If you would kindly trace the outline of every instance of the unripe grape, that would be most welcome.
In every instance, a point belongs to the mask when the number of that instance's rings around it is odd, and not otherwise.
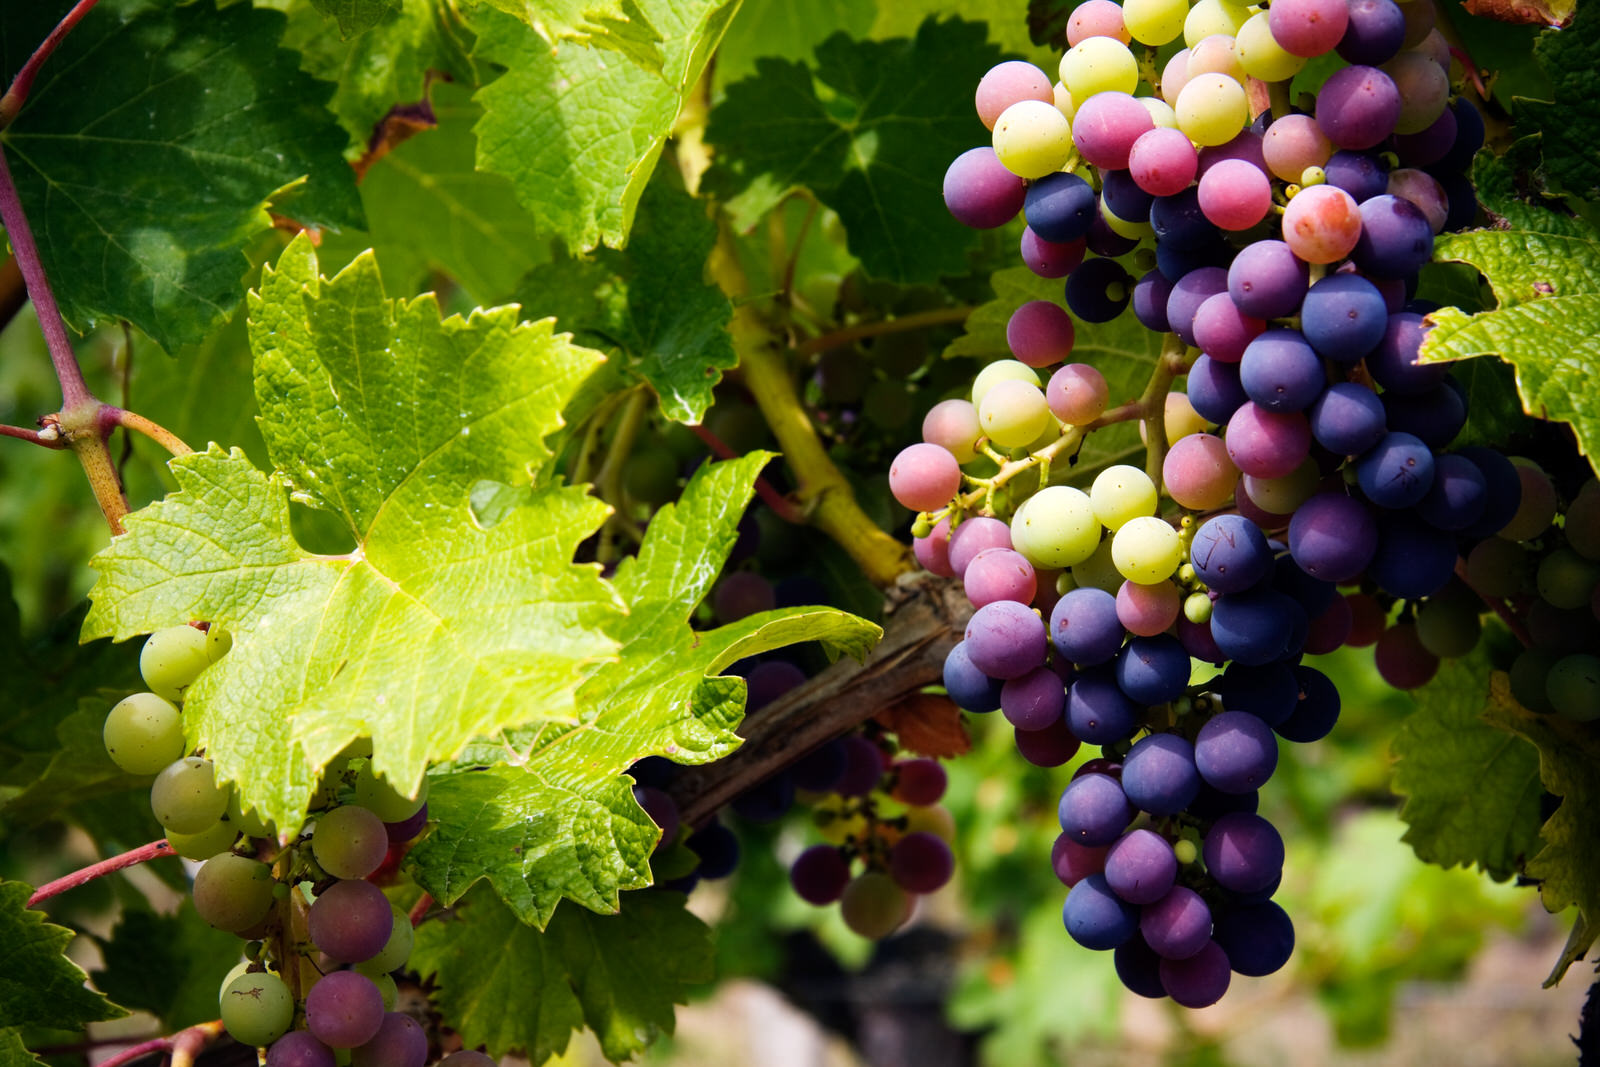
[[[427,778],[423,779],[415,798],[409,798],[400,793],[385,779],[375,773],[369,763],[358,775],[355,782],[355,803],[375,813],[384,822],[400,822],[414,815],[426,801],[428,790]]]
[[[192,892],[196,911],[205,922],[218,929],[236,933],[250,929],[266,917],[274,901],[274,881],[269,866],[256,860],[226,852],[213,856],[204,862],[196,873]]]
[[[1216,146],[1225,144],[1239,134],[1249,120],[1247,98],[1243,85],[1223,74],[1202,74],[1189,79],[1174,105],[1180,129],[1200,146]]]
[[[922,432],[924,442],[940,446],[954,455],[959,465],[971,462],[976,456],[975,444],[982,433],[975,406],[966,400],[955,398],[942,401],[930,408],[924,418]]]
[[[1101,528],[1089,496],[1074,488],[1066,486],[1050,486],[1030,496],[1014,514],[1010,526],[1011,546],[1037,568],[1054,569],[1074,566],[1088,559],[1100,544]]]
[[[1239,30],[1237,36],[1237,47],[1241,65],[1248,76],[1267,82],[1286,81],[1303,69],[1307,62],[1305,58],[1294,55],[1283,48],[1271,34],[1268,11],[1260,11],[1249,18]]]
[[[1178,532],[1158,517],[1148,516],[1128,520],[1117,532],[1112,542],[1112,559],[1118,572],[1125,578],[1142,585],[1151,585],[1169,578],[1182,560],[1182,546]]]
[[[103,728],[103,738],[108,754],[119,767],[131,774],[155,774],[183,756],[186,749],[180,712],[174,704],[154,693],[136,693],[118,702],[109,712]]]
[[[1132,94],[1137,87],[1139,78],[1137,63],[1128,47],[1118,40],[1108,37],[1091,37],[1072,47],[1062,58],[1059,71],[1060,79],[1080,108],[1088,99],[1101,92],[1118,92]]]
[[[1052,375],[1046,390],[1046,396],[1051,412],[1064,424],[1075,426],[1087,425],[1102,415],[1109,403],[1109,387],[1102,373],[1090,364],[1074,363],[1061,367]]]
[[[1070,122],[1057,106],[1034,100],[1023,100],[1009,106],[997,119],[993,133],[993,146],[996,157],[1006,169],[1024,179],[1037,179],[1058,170],[1066,163],[1072,152],[1072,136]]]
[[[414,929],[408,916],[397,908],[391,908],[393,919],[392,930],[382,949],[373,957],[355,964],[355,969],[375,980],[380,976],[396,970],[403,966],[409,958],[414,944]]]
[[[199,861],[206,860],[230,849],[239,837],[239,830],[237,826],[225,818],[197,834],[183,834],[169,830],[165,837],[176,854],[184,858]]]
[[[151,787],[151,803],[153,812],[164,828],[182,833],[197,834],[208,829],[223,817],[228,804],[228,790],[215,784],[212,761],[193,756],[175,761],[162,770]]]
[[[268,972],[245,973],[225,985],[221,997],[221,1018],[228,1033],[241,1044],[260,1047],[271,1044],[288,1032],[293,1020],[294,1001],[282,979]]]
[[[991,441],[1003,448],[1021,447],[1028,444],[1049,426],[1051,414],[1043,392],[1036,386],[1020,381],[1011,380],[998,383],[986,393],[978,408],[980,425]]]
[[[976,110],[986,128],[992,130],[1001,114],[1011,105],[1025,99],[1053,104],[1051,79],[1042,70],[1030,63],[1022,61],[1007,61],[999,64],[989,70],[979,82],[975,96]]]
[[[1041,383],[1038,373],[1032,368],[1017,360],[1006,359],[992,362],[983,367],[975,377],[969,396],[970,402],[976,407],[981,406],[983,399],[991,388],[1003,381],[1011,380],[1022,381],[1038,387]]]
[[[1189,9],[1186,0],[1124,0],[1122,11],[1124,23],[1132,38],[1145,44],[1157,46],[1163,45],[1175,39],[1182,33]]]
[[[206,650],[209,660],[214,663],[219,660],[230,651],[233,644],[233,637],[229,631],[213,623],[206,632]]]
[[[1198,0],[1186,15],[1183,30],[1185,44],[1192,48],[1207,37],[1216,36],[1233,37],[1249,18],[1249,13],[1245,7],[1223,0]]]
[[[845,923],[852,931],[865,938],[876,940],[888,936],[901,926],[909,918],[912,907],[912,898],[885,873],[869,870],[858,876],[847,885],[840,900],[840,913]]]
[[[336,971],[321,978],[305,997],[305,1012],[308,1029],[317,1039],[334,1048],[354,1048],[364,1044],[377,1034],[383,1019],[382,997],[376,986],[367,978],[352,971]]]
[[[143,646],[140,656],[140,671],[146,683],[154,693],[174,702],[182,700],[184,692],[212,661],[207,649],[207,634],[193,627],[182,625],[162,629],[150,635]]]
[[[1090,499],[1096,519],[1108,529],[1115,532],[1131,519],[1154,515],[1159,501],[1157,488],[1145,472],[1135,467],[1119,464],[1106,468],[1096,478],[1091,488]]]

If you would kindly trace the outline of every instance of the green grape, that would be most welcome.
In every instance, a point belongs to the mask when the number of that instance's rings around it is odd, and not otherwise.
[[[199,861],[206,860],[230,849],[239,837],[239,829],[236,824],[224,819],[197,834],[184,834],[169,830],[166,835],[168,843],[178,855],[184,858]]]
[[[1248,104],[1245,88],[1236,81],[1222,74],[1207,73],[1190,80],[1180,92],[1175,105],[1180,130],[1201,147],[1222,145],[1238,135],[1248,121]]]
[[[378,815],[359,804],[334,808],[318,818],[312,839],[312,851],[317,863],[329,874],[342,879],[364,879],[379,867],[386,856],[389,842],[386,829]]]
[[[383,778],[375,773],[369,764],[362,768],[355,780],[355,803],[375,813],[385,823],[401,822],[415,814],[426,801],[428,786],[427,779],[423,779],[416,798],[408,798],[399,793]]]
[[[1010,526],[1013,548],[1035,566],[1045,569],[1060,569],[1081,563],[1092,555],[1100,541],[1101,525],[1095,517],[1090,498],[1080,490],[1065,486],[1051,486],[1041,490],[1026,500],[1013,516]]]
[[[971,403],[976,407],[980,406],[988,391],[1002,381],[1013,380],[1026,382],[1036,387],[1041,387],[1039,375],[1034,369],[1017,360],[1007,359],[992,362],[981,369],[975,377],[970,395]]]
[[[1155,126],[1159,128],[1178,129],[1176,112],[1167,102],[1158,97],[1152,96],[1136,97],[1150,114]]]
[[[241,1044],[259,1047],[269,1045],[288,1031],[292,1023],[294,1011],[294,1001],[285,984],[277,975],[265,971],[242,974],[227,984],[221,994],[221,1018],[228,1033]]]
[[[1477,646],[1482,634],[1482,627],[1475,596],[1467,590],[1466,597],[1447,595],[1431,597],[1418,611],[1416,617],[1416,634],[1423,647],[1439,658],[1459,658],[1468,654]]]
[[[1213,609],[1213,602],[1210,596],[1204,592],[1196,592],[1190,594],[1184,601],[1183,609],[1185,617],[1192,623],[1199,625],[1209,622]]]
[[[1115,595],[1119,591],[1124,579],[1115,566],[1113,555],[1113,538],[1107,538],[1099,543],[1092,554],[1088,558],[1072,567],[1072,574],[1079,587],[1097,588]]]
[[[1184,44],[1192,48],[1205,38],[1215,35],[1233,38],[1250,18],[1250,13],[1245,7],[1229,3],[1224,0],[1200,0],[1187,12],[1183,27]]]
[[[212,762],[196,755],[173,761],[159,773],[151,788],[151,803],[154,814],[165,829],[188,834],[197,834],[208,829],[224,816],[228,801],[228,790],[215,784]]]
[[[207,630],[206,651],[209,659],[213,664],[219,660],[231,650],[233,639],[230,632],[213,622]]]
[[[1178,531],[1157,516],[1130,519],[1115,535],[1112,542],[1112,558],[1118,572],[1129,580],[1142,585],[1151,585],[1169,578],[1182,561],[1182,547]]]
[[[219,988],[219,1011],[225,993],[228,987],[233,980],[247,973],[252,963],[249,959],[243,959],[233,966],[224,977]]]
[[[1155,515],[1159,501],[1159,495],[1155,484],[1143,470],[1129,465],[1120,464],[1108,467],[1099,474],[1093,483],[1089,495],[1096,519],[1114,534],[1131,519]]]
[[[398,990],[394,978],[388,974],[381,974],[369,977],[380,993],[385,1013],[395,1010],[398,999]]]
[[[146,683],[153,692],[174,702],[181,701],[184,692],[212,661],[207,651],[207,634],[191,626],[183,625],[158,630],[146,640],[140,655],[140,671]]]
[[[840,900],[840,913],[846,925],[859,936],[876,940],[887,936],[902,925],[909,918],[912,906],[911,897],[883,872],[869,870],[853,879],[845,888]]]
[[[1114,37],[1095,36],[1082,40],[1065,54],[1059,64],[1060,82],[1079,104],[1102,92],[1117,92],[1133,94],[1138,85],[1139,77],[1137,62],[1128,47]]]
[[[1562,657],[1548,649],[1535,647],[1524,650],[1512,664],[1509,672],[1509,685],[1513,697],[1528,710],[1540,714],[1552,714],[1555,709],[1547,694],[1547,682],[1553,668]]]
[[[379,976],[395,971],[406,963],[412,951],[414,940],[414,932],[409,915],[395,907],[393,928],[388,940],[382,949],[374,956],[355,965],[356,970],[375,980]]]
[[[1540,537],[1554,520],[1559,503],[1555,488],[1548,475],[1533,461],[1524,457],[1513,457],[1512,462],[1516,466],[1522,492],[1516,512],[1496,536],[1512,541],[1524,541]]]
[[[1558,714],[1573,721],[1590,722],[1600,718],[1600,657],[1583,653],[1565,655],[1552,666],[1546,681],[1546,693],[1550,703]]]
[[[1323,477],[1315,460],[1309,458],[1292,472],[1279,478],[1265,479],[1244,475],[1245,488],[1250,499],[1262,509],[1276,515],[1291,515],[1317,491]]]
[[[1268,13],[1264,10],[1249,17],[1239,29],[1237,35],[1237,47],[1240,63],[1247,75],[1266,82],[1286,81],[1306,66],[1307,59],[1289,53],[1280,46],[1270,32]]]
[[[215,928],[235,933],[250,929],[265,919],[273,904],[275,883],[269,867],[259,861],[231,853],[222,853],[207,859],[196,873],[192,890],[196,911],[204,921]]]
[[[268,838],[273,836],[273,829],[270,823],[263,819],[255,809],[243,810],[237,790],[230,790],[225,818],[241,832],[251,838]]]
[[[997,446],[1008,449],[1027,445],[1051,427],[1053,418],[1042,390],[1025,382],[1012,380],[1000,382],[987,391],[978,408],[980,426],[987,437]]]
[[[1125,26],[1132,37],[1143,44],[1158,46],[1166,44],[1175,39],[1182,33],[1189,10],[1186,0],[1126,0],[1123,4],[1123,18]]]
[[[1551,552],[1540,563],[1536,578],[1539,595],[1555,607],[1570,610],[1587,607],[1596,584],[1600,579],[1600,563],[1584,559],[1569,547],[1562,547]]]
[[[1172,846],[1178,862],[1183,865],[1193,864],[1198,857],[1198,849],[1194,843],[1186,838],[1178,841]]]
[[[166,699],[154,693],[136,693],[118,702],[109,713],[103,726],[103,740],[110,758],[123,770],[136,775],[155,774],[184,755],[187,747],[182,730],[181,714],[176,706]]]
[[[1581,556],[1589,560],[1600,560],[1600,481],[1591,478],[1581,487],[1567,510],[1563,527],[1569,546]]]
[[[1115,233],[1132,241],[1154,235],[1154,228],[1147,222],[1129,221],[1117,216],[1110,208],[1102,194],[1099,199],[1100,214],[1108,226]]]
[[[1055,105],[1037,100],[1023,100],[1010,105],[1001,113],[994,126],[992,144],[999,163],[1021,178],[1036,179],[1058,170],[1067,162],[1073,150],[1070,121]]]

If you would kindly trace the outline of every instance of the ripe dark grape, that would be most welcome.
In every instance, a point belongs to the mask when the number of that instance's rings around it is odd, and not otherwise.
[[[973,664],[966,647],[966,642],[958,642],[947,655],[943,665],[942,682],[949,696],[958,706],[970,712],[986,713],[1000,709],[1004,682],[990,677]]]
[[[700,862],[697,872],[702,878],[713,879],[723,878],[732,873],[739,861],[740,851],[738,840],[733,832],[719,822],[713,821],[689,835],[685,844],[698,857]]]
[[[1220,678],[1212,684],[1227,710],[1252,714],[1270,726],[1277,726],[1294,711],[1300,695],[1300,688],[1291,668],[1285,664],[1274,663],[1252,667],[1238,664],[1231,664]]]
[[[1227,290],[1241,312],[1259,319],[1281,318],[1294,314],[1298,310],[1309,285],[1309,272],[1306,263],[1298,259],[1283,241],[1263,240],[1252,243],[1240,251],[1227,270]]]
[[[1133,701],[1147,706],[1165,703],[1180,696],[1188,684],[1190,675],[1189,657],[1176,638],[1165,634],[1132,638],[1116,658],[1116,683]]]
[[[927,806],[938,802],[944,794],[947,784],[947,774],[941,763],[935,759],[919,758],[897,762],[891,769],[897,778],[892,794],[895,799],[911,806]]]
[[[1367,506],[1358,500],[1343,493],[1331,491],[1317,494],[1300,506],[1289,524],[1289,548],[1294,561],[1306,573],[1331,582],[1346,582],[1354,579],[1364,571],[1377,549],[1378,533],[1377,524]]]
[[[1135,935],[1138,925],[1138,910],[1120,898],[1111,890],[1103,874],[1093,874],[1086,877],[1071,889],[1063,909],[1063,921],[1069,935],[1084,947],[1096,950],[1110,950],[1125,942]]]
[[[971,228],[990,229],[1001,226],[1016,216],[1023,207],[1028,184],[1004,167],[996,157],[993,148],[986,146],[969,150],[952,162],[944,177],[943,192],[946,205],[956,219]]]
[[[1310,288],[1301,307],[1301,329],[1305,338],[1319,354],[1345,364],[1354,364],[1374,348],[1382,338],[1387,325],[1388,311],[1383,294],[1367,279],[1355,274],[1340,273],[1324,277]]]
[[[1128,990],[1140,996],[1152,999],[1164,999],[1166,995],[1165,989],[1161,983],[1159,969],[1161,958],[1151,950],[1142,937],[1135,936],[1116,947],[1113,954],[1114,966],[1119,979]]]
[[[1064,833],[1057,837],[1052,849],[1052,866],[1058,878],[1070,888],[1089,875],[1103,873],[1109,846],[1085,846],[1077,843]]]
[[[310,908],[308,922],[311,939],[320,951],[341,963],[358,963],[375,956],[388,942],[394,926],[394,912],[381,890],[366,881],[340,881],[321,892]]]
[[[1158,733],[1140,739],[1129,752],[1122,767],[1122,787],[1128,800],[1141,809],[1156,815],[1171,815],[1183,810],[1193,801],[1200,788],[1201,780],[1194,762],[1193,747],[1188,741],[1174,734]]]
[[[1107,884],[1122,900],[1135,905],[1152,904],[1166,895],[1172,887],[1177,874],[1178,865],[1172,846],[1158,834],[1146,829],[1135,829],[1111,845],[1106,857],[1104,872]]]
[[[1255,814],[1236,812],[1219,817],[1205,836],[1202,852],[1207,871],[1221,887],[1242,894],[1257,893],[1274,884],[1281,876],[1284,854],[1282,838],[1267,820]]]
[[[909,892],[920,894],[931,893],[942,887],[949,881],[954,869],[954,858],[949,847],[943,839],[928,831],[913,831],[897,841],[890,851],[889,871],[896,884]]]
[[[1143,909],[1140,920],[1140,930],[1145,942],[1158,957],[1169,959],[1186,959],[1198,953],[1212,937],[1213,923],[1211,911],[1201,896],[1193,890],[1184,886],[1174,886],[1163,896]]]
[[[1056,767],[1065,764],[1078,752],[1081,742],[1064,720],[1058,720],[1039,730],[1016,730],[1014,734],[1015,745],[1023,758],[1033,765],[1043,767]]]
[[[1160,965],[1159,972],[1163,987],[1172,999],[1185,1007],[1196,1008],[1205,1007],[1215,1003],[1226,993],[1230,979],[1230,969],[1226,953],[1213,941],[1209,941],[1193,956],[1180,960],[1163,959]]]
[[[336,1061],[334,1052],[306,1031],[293,1031],[274,1042],[268,1051],[266,1059],[266,1067],[335,1067]]]
[[[1208,520],[1199,527],[1192,542],[1191,558],[1197,577],[1213,590],[1220,593],[1233,593],[1251,588],[1270,574],[1273,562],[1271,552],[1260,529],[1243,517],[1232,515],[1219,515]]]
[[[373,1039],[382,1025],[385,1013],[381,994],[371,980],[353,971],[337,971],[321,977],[305,998],[305,1017],[309,1033],[324,1044],[336,1049],[352,1049]]]
[[[353,1049],[350,1060],[351,1067],[423,1067],[428,1057],[428,1039],[421,1026],[408,1015],[394,1012],[384,1014],[377,1034],[366,1043]]]
[[[1085,322],[1098,323],[1108,322],[1115,318],[1126,308],[1131,297],[1134,280],[1116,260],[1107,258],[1088,259],[1068,277],[1065,293],[1066,301],[1070,311]]]
[[[1391,431],[1371,449],[1357,460],[1356,471],[1361,489],[1375,504],[1388,509],[1408,508],[1421,500],[1432,484],[1434,473],[1433,453],[1426,443],[1412,434]]]
[[[1120,785],[1115,779],[1103,774],[1088,774],[1073,779],[1062,794],[1057,810],[1063,831],[1076,843],[1087,846],[1108,846],[1118,838],[1135,813]]]
[[[1066,693],[1060,676],[1048,667],[1040,667],[1019,678],[1004,682],[1001,693],[1001,709],[1007,719],[1017,729],[1027,731],[1042,730],[1061,720],[1066,704]]]
[[[1245,976],[1260,977],[1275,973],[1287,962],[1293,950],[1295,939],[1293,925],[1287,913],[1277,904],[1269,901],[1252,905],[1234,906],[1226,909],[1215,919],[1215,942],[1223,949],[1232,970]]]
[[[1137,729],[1140,710],[1118,685],[1111,673],[1103,669],[1082,673],[1075,679],[1067,693],[1066,722],[1074,735],[1090,744],[1109,745],[1130,737]]]
[[[1272,729],[1258,717],[1242,711],[1225,711],[1208,720],[1198,733],[1195,744],[1195,761],[1202,779],[1213,787],[1227,793],[1247,793],[1259,789],[1271,775],[1277,764],[1277,748]]]
[[[840,898],[850,878],[849,864],[833,845],[818,844],[808,848],[798,856],[790,870],[790,881],[797,895],[811,904],[820,906],[832,903]]]
[[[1027,190],[1023,210],[1029,228],[1042,240],[1057,243],[1069,243],[1083,238],[1088,232],[1097,210],[1097,199],[1093,189],[1084,179],[1076,175],[1059,172],[1047,175],[1032,183]]]
[[[1240,383],[1248,397],[1261,407],[1274,412],[1299,412],[1307,408],[1322,393],[1325,374],[1318,354],[1298,330],[1280,328],[1266,331],[1251,342],[1244,351],[1239,366]]]

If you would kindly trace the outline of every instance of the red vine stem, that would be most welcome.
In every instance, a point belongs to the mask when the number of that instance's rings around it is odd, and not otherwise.
[[[408,917],[413,927],[420,925],[435,902],[431,894],[424,892],[410,911]]]
[[[98,1067],[123,1067],[153,1053],[172,1051],[171,1067],[192,1064],[196,1053],[221,1034],[223,1028],[220,1019],[207,1023],[197,1024],[168,1037],[157,1038],[131,1047],[100,1063]]]
[[[112,427],[120,426],[128,430],[140,433],[154,441],[174,456],[192,455],[193,449],[173,433],[143,415],[113,405],[101,405],[99,419],[103,433],[108,433]]]
[[[81,869],[38,887],[27,902],[27,907],[31,908],[64,892],[109,874],[155,859],[177,855],[165,839],[160,839]]]
[[[61,41],[96,4],[99,0],[80,0],[62,19],[19,70],[0,102],[0,129],[9,124],[23,107],[39,70]]]
[[[62,449],[68,447],[67,442],[60,437],[53,429],[48,433],[23,427],[0,425],[0,436],[10,437],[31,442],[51,449]]]
[[[807,521],[801,510],[774,488],[765,478],[757,476],[755,490],[762,500],[783,520],[796,524],[803,524]],[[721,460],[738,458],[739,454],[701,423],[690,427]]]

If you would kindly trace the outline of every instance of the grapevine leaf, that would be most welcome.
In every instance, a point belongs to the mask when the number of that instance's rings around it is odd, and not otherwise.
[[[1545,985],[1555,985],[1572,961],[1583,956],[1600,930],[1600,868],[1593,860],[1600,851],[1600,744],[1588,727],[1557,716],[1535,714],[1520,706],[1510,692],[1509,679],[1502,671],[1491,676],[1490,701],[1485,717],[1499,728],[1531,742],[1538,749],[1540,777],[1546,790],[1562,799],[1560,805],[1539,832],[1543,847],[1526,863],[1526,876],[1539,880],[1542,902],[1552,914],[1575,904],[1578,908],[1580,929],[1585,932],[1569,945]]]
[[[744,682],[714,675],[738,659],[801,641],[820,640],[833,649],[863,657],[882,631],[871,624],[831,608],[793,608],[764,613],[709,631],[693,631],[685,621],[715,580],[737,536],[737,524],[752,495],[754,479],[771,455],[760,453],[699,468],[679,502],[657,511],[637,556],[621,564],[613,581],[629,610],[607,630],[620,646],[620,659],[601,668],[578,692],[580,724],[544,726],[468,754],[500,765],[433,776],[429,804],[440,825],[410,852],[418,882],[446,905],[458,899],[478,880],[487,878],[521,921],[544,926],[563,895],[595,911],[616,911],[618,890],[649,885],[648,858],[660,832],[637,805],[623,771],[646,755],[664,755],[683,763],[707,763],[733,750],[744,703]]]
[[[1429,316],[1434,325],[1421,351],[1424,362],[1497,354],[1515,367],[1522,404],[1531,416],[1572,423],[1581,453],[1592,456],[1600,445],[1600,411],[1571,385],[1600,376],[1600,233],[1586,221],[1516,199],[1510,192],[1509,177],[1499,163],[1481,161],[1475,172],[1480,198],[1490,210],[1504,219],[1504,226],[1442,236],[1436,244],[1436,257],[1470,263],[1486,276],[1499,306],[1470,316],[1455,308],[1442,308]]]
[[[482,889],[468,896],[456,919],[419,926],[411,964],[421,975],[434,975],[438,1010],[469,1046],[484,1044],[496,1056],[513,1049],[525,1050],[531,1062],[541,1063],[565,1050],[573,1032],[587,1025],[595,1032],[608,1059],[625,1060],[674,1027],[674,1004],[686,1001],[689,986],[713,978],[711,931],[685,908],[682,895],[654,891],[628,894],[619,914],[603,916],[579,909],[563,909],[542,932],[530,928],[492,894]]]
[[[557,299],[546,305],[579,341],[620,357],[631,373],[648,382],[658,396],[663,414],[676,421],[698,423],[713,402],[713,391],[723,372],[738,362],[727,330],[733,307],[725,295],[704,278],[704,266],[716,239],[716,226],[706,217],[702,203],[675,186],[657,180],[647,189],[640,203],[643,209],[626,251],[601,250],[588,262],[557,261],[536,270],[524,286],[529,296],[545,291]]]
[[[243,299],[244,249],[251,235],[269,227],[268,201],[310,226],[360,226],[362,215],[352,172],[341,157],[346,138],[323,107],[331,88],[298,71],[295,53],[277,47],[285,17],[240,3],[218,11],[211,0],[187,5],[154,4],[152,0],[106,0],[89,13],[45,65],[20,116],[0,137],[62,311],[78,330],[126,318],[170,350],[201,338]],[[33,4],[6,4],[0,17],[0,37],[14,38],[37,27]]]
[[[817,46],[815,72],[800,62],[762,58],[756,75],[728,87],[725,99],[712,112],[706,138],[719,146],[718,159],[706,179],[723,198],[746,229],[796,187],[806,187],[839,215],[846,228],[850,250],[870,273],[899,281],[931,280],[943,273],[960,273],[976,235],[953,219],[943,205],[940,182],[948,162],[975,142],[971,87],[1003,55],[986,41],[983,24],[954,20],[922,23],[914,38],[856,42],[840,32]]]
[[[474,168],[476,140],[471,128],[481,113],[465,88],[441,83],[432,89],[433,111],[439,125],[407,140],[370,167],[360,187],[369,223],[369,239],[382,265],[388,289],[410,293],[430,270],[442,270],[459,282],[483,304],[506,298],[529,270],[549,256],[548,244],[516,199],[510,184],[504,177]],[[574,328],[565,315],[534,293],[537,306],[546,313],[558,314],[565,329]],[[328,257],[330,242],[324,242],[323,257]],[[351,253],[365,247],[349,243]]]
[[[9,1026],[77,1029],[90,1022],[121,1018],[128,1013],[94,990],[85,987],[86,974],[63,954],[75,935],[71,930],[48,922],[43,913],[27,909],[30,890],[24,882],[0,882],[0,1005],[4,1005],[4,1022]]]
[[[878,17],[870,34],[875,39],[912,34],[928,17],[956,15],[972,21],[987,23],[987,38],[1006,51],[1029,59],[1048,70],[1054,70],[1059,56],[1048,48],[1036,46],[1030,32],[1026,0],[893,0],[879,5]]]
[[[341,36],[346,39],[356,36],[377,25],[386,18],[399,11],[402,6],[402,0],[312,0],[313,6],[326,17],[334,18],[339,25]]]
[[[474,56],[505,66],[507,72],[476,95],[485,113],[477,127],[479,167],[508,177],[525,207],[544,231],[559,236],[573,249],[589,249],[602,242],[616,248],[625,244],[640,199],[684,98],[698,80],[738,5],[738,0],[643,0],[643,14],[661,35],[662,60],[659,71],[613,51],[581,47],[551,48],[545,39],[507,16],[478,19],[479,38]]]
[[[1520,115],[1528,125],[1540,132],[1544,175],[1563,191],[1589,199],[1600,196],[1600,120],[1593,105],[1596,93],[1600,88],[1600,14],[1583,8],[1567,29],[1539,34],[1534,44],[1534,55],[1551,82],[1552,100],[1518,100]]]
[[[550,46],[565,39],[587,44],[600,43],[612,32],[627,26],[630,10],[636,18],[642,13],[626,0],[482,0],[488,6],[516,17],[528,25]]]
[[[93,561],[100,573],[83,636],[124,638],[187,619],[210,619],[235,634],[232,651],[188,690],[184,716],[192,740],[212,752],[220,778],[237,782],[245,801],[286,830],[298,825],[318,770],[358,735],[374,738],[376,768],[401,789],[415,790],[427,763],[452,757],[472,738],[529,722],[574,720],[574,690],[615,647],[601,630],[616,608],[616,597],[591,568],[570,564],[576,545],[602,521],[606,506],[573,487],[535,485],[490,529],[478,523],[469,499],[482,483],[522,481],[548,454],[543,438],[559,426],[562,404],[600,357],[554,333],[551,320],[520,324],[515,306],[442,320],[432,294],[405,303],[385,298],[374,257],[365,255],[333,279],[321,279],[308,239],[293,242],[251,297],[250,328],[263,435],[277,473],[266,475],[239,453],[216,448],[171,462],[180,491],[128,517],[127,531]],[[288,496],[339,518],[357,548],[338,556],[309,554],[296,543],[289,528]]]
[[[715,73],[719,87],[754,74],[758,57],[798,61],[809,60],[815,47],[835,32],[843,32],[854,38],[866,37],[876,19],[878,5],[871,0],[745,0],[738,15],[730,25],[718,52]]]
[[[0,1067],[43,1067],[44,1062],[27,1050],[17,1029],[13,1028],[0,1028]]]
[[[1130,315],[1122,315],[1108,323],[1093,324],[1075,320],[1075,342],[1070,359],[1095,366],[1105,376],[1112,405],[1139,398],[1161,352],[1162,336],[1144,328]],[[972,357],[984,362],[1013,358],[1005,337],[1006,323],[1020,305],[1036,299],[1061,303],[1062,282],[1039,277],[1023,266],[1000,269],[991,277],[996,298],[978,306],[966,321],[965,332],[944,349],[944,357]],[[1123,462],[1143,450],[1135,427],[1128,423],[1111,425],[1088,435],[1071,466],[1063,465],[1055,473],[1059,481],[1071,471],[1070,481],[1084,481],[1106,465]]]
[[[147,776],[131,775],[119,768],[107,755],[102,728],[108,711],[127,692],[103,691],[99,695],[82,698],[75,712],[61,721],[57,727],[57,745],[44,771],[20,793],[6,802],[3,810],[7,820],[18,825],[37,824],[85,800],[101,796],[135,790],[148,784]]]
[[[1484,74],[1493,99],[1509,111],[1518,106],[1517,98],[1549,96],[1550,83],[1536,58],[1535,43],[1548,24],[1512,23],[1474,16],[1470,10],[1481,0],[1450,0],[1438,7],[1441,23],[1460,33],[1460,45],[1471,57],[1473,65]],[[1518,4],[1524,0],[1509,0]]]
[[[1496,879],[1503,880],[1518,872],[1538,847],[1541,788],[1536,749],[1484,720],[1483,713],[1489,698],[1489,665],[1482,651],[1474,657],[1447,661],[1433,682],[1415,692],[1416,710],[1405,719],[1393,743],[1395,766],[1392,789],[1406,798],[1400,814],[1408,828],[1404,837],[1422,860],[1444,867],[1476,864]]]
[[[238,958],[238,937],[210,927],[195,913],[192,901],[185,899],[175,914],[165,915],[142,909],[127,909],[109,938],[100,943],[104,967],[93,974],[95,986],[126,1007],[149,1012],[159,1018],[167,1030],[176,1030],[217,1017],[219,984]]]

